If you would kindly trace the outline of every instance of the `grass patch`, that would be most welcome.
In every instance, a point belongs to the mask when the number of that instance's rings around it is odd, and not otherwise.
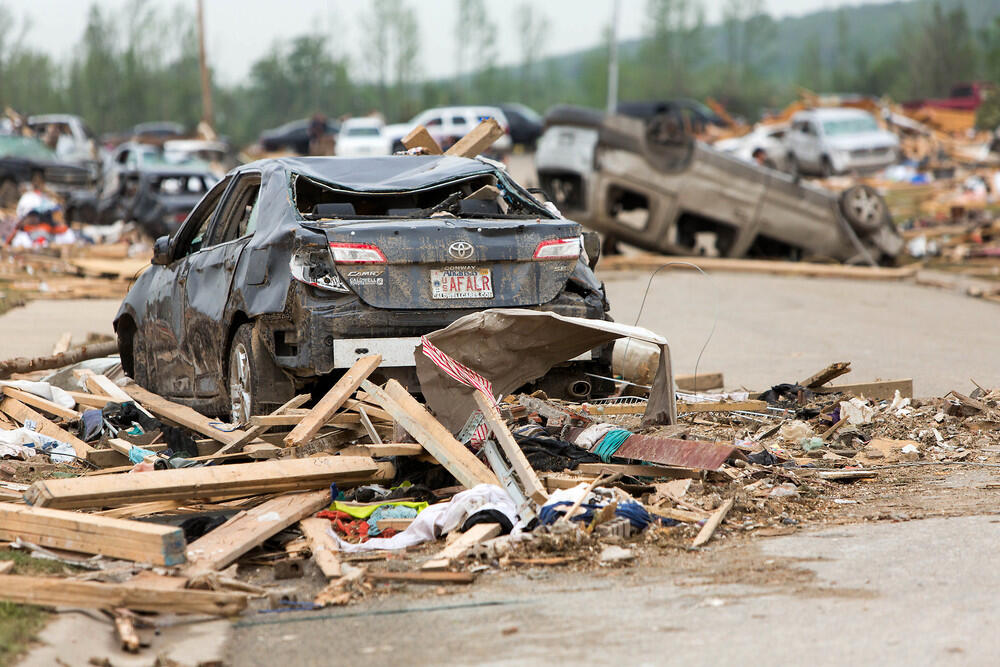
[[[6,281],[0,280],[0,315],[14,308],[25,305],[27,301],[25,293],[9,289],[9,285]]]
[[[26,605],[0,601],[0,667],[8,667],[13,665],[37,634],[44,626],[50,615],[44,608],[32,605]],[[15,563],[12,574],[33,575],[68,574],[76,569],[59,562],[34,558],[27,553],[17,550],[2,550],[0,554],[0,561],[11,561]]]

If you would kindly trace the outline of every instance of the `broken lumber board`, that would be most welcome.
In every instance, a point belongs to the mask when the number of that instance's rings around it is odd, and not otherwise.
[[[310,412],[284,439],[285,446],[290,447],[300,446],[311,440],[381,363],[382,359],[381,355],[377,354],[360,358],[334,385],[323,397]]]
[[[132,584],[109,584],[52,577],[42,577],[18,575],[0,575],[0,599],[23,604],[92,608],[126,608],[138,611],[170,613],[189,613],[222,616],[237,614],[246,608],[247,596],[242,593],[235,593],[195,590],[166,590],[159,588],[148,588]]]
[[[349,446],[339,451],[337,454],[351,456],[366,456],[375,457],[379,456],[383,457],[390,456],[418,456],[428,453],[419,443],[387,443],[385,444],[362,444]]]
[[[328,487],[331,482],[348,483],[382,479],[392,471],[389,463],[378,463],[367,457],[328,456],[305,459],[289,459],[218,466],[161,470],[125,475],[100,475],[36,481],[25,493],[26,502],[40,507],[75,508],[117,507],[122,505],[163,500],[206,500],[213,497],[262,494]]]
[[[25,405],[13,398],[8,397],[0,400],[0,410],[22,425],[28,420],[35,421],[35,430],[41,434],[71,445],[77,457],[85,458],[94,448]]]
[[[836,471],[820,471],[816,474],[819,478],[832,481],[853,481],[863,479],[872,479],[878,477],[878,472],[873,470],[838,470]]]
[[[480,523],[472,526],[466,531],[457,537],[454,541],[439,552],[421,566],[421,570],[425,571],[432,570],[444,570],[450,567],[453,561],[461,558],[468,550],[486,540],[498,536],[501,530],[500,523]]]
[[[897,390],[903,398],[913,396],[913,382],[911,378],[903,379],[854,384],[834,385],[827,385],[815,388],[811,391],[820,394],[826,394],[843,393],[875,400],[892,400]]]
[[[237,560],[241,556],[286,528],[331,504],[329,488],[316,491],[285,494],[267,501],[251,509],[240,512],[220,526],[188,545],[187,556],[189,563],[184,569],[187,574],[213,570],[221,570]]]
[[[80,419],[81,415],[78,411],[66,408],[40,396],[9,386],[0,386],[0,393],[27,405],[38,409],[48,414],[70,421],[75,421]]]
[[[111,397],[101,394],[96,394],[74,391],[67,391],[68,394],[76,401],[78,405],[85,406],[89,408],[102,409],[109,403],[115,402]]]
[[[72,340],[72,332],[64,332],[54,345],[51,354],[53,355],[63,354],[69,350]]]
[[[32,358],[17,358],[0,361],[0,379],[6,378],[15,373],[28,373],[41,370],[49,370],[66,366],[90,359],[117,354],[118,348],[116,340],[82,346],[61,354]]]
[[[357,411],[362,408],[368,416],[381,421],[392,422],[393,420],[390,414],[374,405],[353,399],[348,399],[343,406],[344,410]]]
[[[379,531],[384,531],[390,529],[398,531],[403,531],[407,529],[413,521],[413,518],[391,518],[389,519],[380,519],[376,521]]]
[[[693,548],[701,546],[709,541],[734,504],[734,498],[729,498],[712,514],[702,527],[692,544]]]
[[[279,415],[269,414],[269,415],[250,416],[250,424],[254,426],[265,426],[269,427],[291,426],[296,427],[302,423],[308,416],[299,414],[283,414]],[[319,428],[326,426],[340,426],[352,424],[359,424],[361,421],[359,414],[349,413],[342,413],[334,415],[327,421],[320,424]]]
[[[799,383],[802,386],[811,389],[827,384],[834,379],[850,372],[851,370],[850,366],[851,362],[835,362],[825,368]]]
[[[475,575],[467,572],[433,571],[401,572],[379,572],[369,571],[365,573],[366,578],[377,581],[400,582],[423,584],[472,584],[475,580]]]
[[[598,475],[603,472],[612,473],[618,473],[629,476],[687,478],[699,478],[701,473],[690,468],[655,465],[623,464],[582,463],[577,466],[576,470],[587,475]]]
[[[136,632],[132,612],[126,609],[120,608],[112,610],[112,614],[122,650],[132,653],[138,653],[140,646],[140,640]]]
[[[472,488],[479,484],[501,485],[494,473],[463,445],[395,380],[390,380],[383,389],[366,380],[362,384],[366,392],[374,397],[382,406],[409,433],[443,466],[466,488]]]
[[[709,412],[755,411],[754,412],[766,411],[768,405],[766,401],[754,400],[748,400],[744,401],[706,402],[687,403],[683,402],[677,402],[677,414],[683,414]]]
[[[696,375],[675,375],[674,380],[677,389],[681,391],[696,392],[722,388],[724,385],[724,375],[720,372],[715,372],[711,373],[700,373]]]
[[[224,446],[215,453],[218,455],[223,455],[233,452],[239,452],[247,445],[257,439],[265,433],[271,428],[268,424],[267,425],[253,426],[245,431],[245,435],[238,440]],[[270,416],[276,416],[281,415],[302,405],[310,399],[309,394],[301,394],[294,397],[270,413]]]
[[[487,118],[454,144],[446,151],[444,155],[459,157],[474,158],[487,149],[505,133],[495,118]]]
[[[341,576],[340,562],[336,554],[339,549],[337,544],[329,534],[330,520],[318,518],[304,518],[299,523],[299,527],[309,544],[309,548],[313,559],[322,572],[328,579]]]
[[[0,540],[13,541],[18,538],[40,546],[101,555],[142,563],[164,566],[176,565],[185,562],[185,539],[180,528],[150,523],[68,511],[0,503]]]
[[[477,390],[472,393],[475,401],[486,422],[516,474],[526,496],[540,505],[544,505],[548,499],[548,493],[531,465],[509,431],[505,422],[490,398],[481,391]]]
[[[441,155],[443,151],[438,143],[430,134],[424,125],[418,125],[402,138],[402,143],[406,149],[421,148],[429,155]]]
[[[894,268],[855,266],[770,260],[757,260],[730,258],[711,258],[699,256],[666,257],[653,254],[638,254],[602,257],[598,268],[605,270],[645,270],[658,269],[670,261],[678,263],[688,262],[709,271],[819,277],[877,280],[901,280],[915,276],[920,265]]]
[[[149,411],[164,419],[195,431],[224,444],[228,445],[240,441],[247,435],[245,431],[237,429],[230,431],[222,431],[213,427],[210,419],[190,408],[170,401],[143,388],[137,384],[132,383],[123,388],[125,393],[133,400]]]

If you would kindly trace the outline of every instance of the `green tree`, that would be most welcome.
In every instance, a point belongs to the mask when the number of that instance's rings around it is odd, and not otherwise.
[[[704,34],[704,10],[699,0],[646,0],[647,33],[640,49],[640,61],[647,95],[658,96],[694,95],[694,81],[695,69],[705,55]]]

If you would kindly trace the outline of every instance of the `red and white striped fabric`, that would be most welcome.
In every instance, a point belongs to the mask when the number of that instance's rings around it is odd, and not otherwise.
[[[428,358],[445,373],[460,383],[475,388],[488,397],[495,406],[500,407],[494,396],[491,382],[480,374],[454,359],[429,342],[424,335],[421,340],[423,354]],[[471,443],[478,446],[485,441],[489,434],[489,428],[484,421],[478,426],[471,439]]]

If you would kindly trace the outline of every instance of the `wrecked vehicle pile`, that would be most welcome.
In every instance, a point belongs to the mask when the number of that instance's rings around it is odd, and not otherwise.
[[[770,168],[747,163],[696,140],[668,116],[655,116],[646,121],[619,115],[607,115],[581,108],[562,106],[548,112],[547,128],[538,145],[536,162],[540,183],[563,211],[586,226],[604,233],[609,246],[619,240],[649,251],[673,254],[736,257],[817,257],[853,264],[882,264],[891,262],[904,246],[883,199],[870,187],[856,184],[839,195]]]

